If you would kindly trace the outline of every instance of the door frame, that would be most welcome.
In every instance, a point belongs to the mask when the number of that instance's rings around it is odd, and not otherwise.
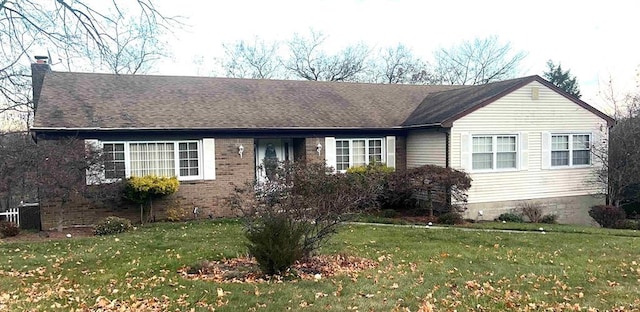
[[[256,181],[260,183],[266,181],[266,173],[263,166],[263,159],[265,158],[266,150],[267,146],[270,144],[274,145],[275,151],[278,161],[293,161],[293,146],[291,138],[262,138],[260,139],[255,139],[255,155]]]

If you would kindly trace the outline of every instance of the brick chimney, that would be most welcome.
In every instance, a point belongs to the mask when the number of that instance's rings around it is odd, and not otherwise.
[[[48,63],[48,56],[35,56],[35,63],[31,64],[32,79],[33,99],[34,111],[36,111],[39,100],[42,87],[46,73],[51,71],[50,65]]]

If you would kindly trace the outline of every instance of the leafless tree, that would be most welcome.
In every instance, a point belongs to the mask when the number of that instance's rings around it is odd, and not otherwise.
[[[619,120],[626,118],[635,116],[640,113],[640,101],[638,101],[639,94],[628,93],[620,92],[612,76],[610,74],[608,78],[603,84],[599,85],[599,91],[598,93],[602,100],[609,105],[609,108],[613,110],[613,115],[614,119]]]
[[[42,209],[52,209],[58,217],[58,229],[62,229],[66,221],[65,217],[68,204],[75,200],[92,200],[98,202],[107,200],[111,203],[117,203],[122,196],[122,183],[114,183],[95,185],[100,183],[99,175],[105,160],[103,153],[94,146],[85,145],[84,140],[73,138],[68,138],[53,140],[42,140],[36,144],[27,132],[0,134],[0,208],[16,207],[21,201],[28,202],[37,201],[47,206]]]
[[[217,61],[226,77],[264,79],[277,79],[300,78],[310,80],[368,82],[377,83],[430,84],[438,82],[429,64],[414,56],[411,50],[401,43],[394,47],[381,49],[379,53],[372,55],[369,48],[362,44],[352,45],[334,54],[329,54],[325,50],[327,36],[312,30],[308,36],[303,36],[296,34],[286,44],[283,48],[279,42],[269,42],[255,37],[253,42],[242,40],[232,43],[223,44],[225,55]],[[202,59],[197,61],[199,66],[203,63]],[[281,54],[285,54],[284,59]]]
[[[322,48],[322,44],[326,41],[327,37],[321,33],[312,30],[309,37],[302,36],[297,34],[288,42],[289,56],[284,62],[285,67],[292,72],[295,76],[308,80],[337,81],[359,81],[359,76],[363,74],[366,68],[365,64],[369,55],[369,49],[365,44],[361,44],[350,46],[335,54],[328,54]]]
[[[27,132],[0,133],[0,211],[17,206],[21,201],[28,202],[32,202],[37,200],[37,187],[35,179],[37,153],[35,144]]]
[[[223,44],[225,55],[218,61],[220,65],[225,72],[225,76],[236,78],[268,79],[285,78],[284,68],[279,57],[280,44],[277,42],[267,42],[256,37],[252,43],[242,40],[232,43]]]
[[[105,64],[114,72],[138,72],[157,54],[156,35],[178,21],[160,14],[152,0],[115,0],[100,4],[90,4],[84,0],[65,0],[47,1],[25,0],[0,0],[0,42],[2,42],[0,57],[0,113],[11,109],[29,113],[33,109],[30,94],[30,63],[34,55],[34,50],[46,48],[48,52],[60,55],[64,66],[69,69],[86,61],[86,55],[94,56]]]
[[[100,149],[80,139],[70,137],[53,140],[41,140],[37,145],[36,161],[37,167],[36,181],[38,189],[38,196],[42,209],[52,209],[57,216],[57,228],[60,232],[67,223],[66,216],[69,203],[82,203],[82,201],[92,201],[92,205],[104,201],[108,201],[110,205],[116,205],[118,200],[122,199],[123,186],[122,182],[101,183],[101,174],[106,158]],[[46,201],[47,207],[42,206]]]
[[[166,52],[166,43],[159,39],[165,34],[164,28],[160,28],[153,25],[142,23],[136,19],[120,16],[115,19],[113,31],[113,39],[109,45],[109,49],[105,50],[103,55],[97,55],[91,58],[94,68],[101,68],[105,67],[111,72],[117,74],[140,74],[148,73],[157,60],[169,56]],[[87,55],[97,54],[87,51]],[[95,60],[101,61],[96,65]]]
[[[596,168],[596,181],[606,193],[611,204],[618,206],[629,203],[640,202],[640,95],[626,95],[625,100],[619,100],[611,95],[609,97],[617,101],[613,104],[616,108],[616,123],[609,132],[608,141],[600,145],[594,145],[594,156],[602,166]],[[613,89],[610,82],[609,89]]]
[[[374,63],[376,63],[373,67],[375,82],[391,84],[433,84],[436,80],[428,64],[415,56],[409,48],[402,44],[399,44],[395,47],[389,47],[380,51],[379,55],[375,58]]]
[[[527,54],[521,51],[517,52],[513,51],[511,44],[508,42],[504,44],[499,41],[497,37],[493,36],[483,39],[475,39],[472,41],[465,41],[448,49],[443,48],[434,52],[435,64],[435,68],[441,82],[445,84],[471,85],[484,84],[491,82],[512,78],[517,74],[518,66]]]

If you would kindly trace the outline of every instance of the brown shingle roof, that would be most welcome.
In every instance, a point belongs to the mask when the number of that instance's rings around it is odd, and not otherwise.
[[[454,121],[534,81],[536,81],[557,92],[576,104],[606,120],[609,125],[613,125],[614,121],[612,118],[596,109],[585,102],[575,97],[568,94],[549,82],[537,75],[490,83],[483,85],[468,86],[461,88],[439,92],[430,93],[404,122],[401,126],[406,127],[425,125],[440,125],[444,127],[451,127]]]
[[[567,95],[539,76],[531,76],[477,86],[439,86],[395,85],[282,80],[264,80],[176,76],[122,75],[83,73],[51,72],[46,74],[33,129],[37,130],[56,129],[228,129],[307,129],[356,128],[381,129],[420,126],[450,126],[453,121],[533,81],[537,81],[555,90],[577,104],[606,119],[611,124],[613,120],[582,101]]]
[[[82,73],[50,72],[45,78],[37,113],[34,128],[64,128],[203,129],[318,128],[390,128],[400,126],[407,117],[429,93],[456,88],[452,86],[425,86],[319,82],[170,76],[121,75]]]

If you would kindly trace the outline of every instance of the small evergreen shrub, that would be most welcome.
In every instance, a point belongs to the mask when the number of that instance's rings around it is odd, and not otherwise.
[[[504,213],[500,215],[499,215],[497,219],[498,221],[513,222],[520,223],[524,222],[522,215],[515,213]]]
[[[551,224],[556,224],[558,216],[555,214],[546,214],[548,215],[544,215],[540,220],[540,223]]]
[[[632,203],[627,203],[620,206],[624,209],[624,210],[626,214],[627,218],[634,219],[640,219],[640,202],[630,202]]]
[[[381,216],[385,218],[394,218],[398,216],[398,212],[393,209],[385,209],[381,211]]]
[[[284,222],[278,218],[285,218],[288,223],[283,226],[293,227],[286,236],[302,233],[302,250],[304,256],[310,256],[336,232],[344,222],[355,219],[360,215],[378,209],[377,198],[381,191],[382,179],[381,174],[355,174],[333,173],[333,169],[322,163],[283,163],[281,167],[283,174],[274,175],[274,179],[258,183],[245,183],[243,187],[236,187],[234,193],[227,199],[229,204],[245,222],[245,231],[249,232],[247,238],[268,239],[255,233],[266,233],[270,235],[284,235],[270,228]],[[253,246],[274,249],[289,247],[280,247],[277,238],[273,238],[274,241],[256,241]],[[281,271],[282,265],[264,264],[266,272]],[[294,251],[297,251],[297,241],[287,237],[282,244],[296,244]],[[259,259],[261,255],[257,254],[255,258]]]
[[[346,172],[349,174],[358,174],[362,175],[376,173],[389,174],[394,172],[394,168],[393,167],[389,167],[385,164],[377,163],[372,163],[365,166],[361,166],[353,167],[348,168]]]
[[[304,255],[302,240],[304,233],[304,229],[303,224],[289,219],[286,216],[278,215],[276,216],[267,216],[258,224],[254,224],[254,227],[247,230],[245,234],[249,242],[247,245],[250,254],[255,257],[262,272],[267,275],[282,274]]]
[[[125,232],[130,230],[132,227],[131,221],[127,219],[114,216],[110,216],[102,220],[96,225],[95,230],[95,235],[111,235]]]
[[[166,209],[166,219],[172,222],[184,221],[188,219],[191,213],[190,209],[186,207],[177,205],[173,205]]]
[[[605,228],[614,228],[620,225],[626,218],[626,213],[622,208],[614,206],[608,205],[597,205],[592,207],[589,211],[589,215],[601,226]]]
[[[640,224],[637,220],[625,219],[617,225],[616,224],[616,228],[621,229],[637,230],[638,229]]]
[[[3,220],[0,220],[0,237],[11,237],[16,236],[19,234],[20,230],[18,226],[15,223]]]
[[[443,224],[451,225],[462,224],[464,221],[461,214],[456,212],[448,212],[438,216],[438,223]]]
[[[520,214],[528,219],[531,223],[540,223],[543,216],[542,205],[537,202],[524,202],[517,204],[517,208]]]

